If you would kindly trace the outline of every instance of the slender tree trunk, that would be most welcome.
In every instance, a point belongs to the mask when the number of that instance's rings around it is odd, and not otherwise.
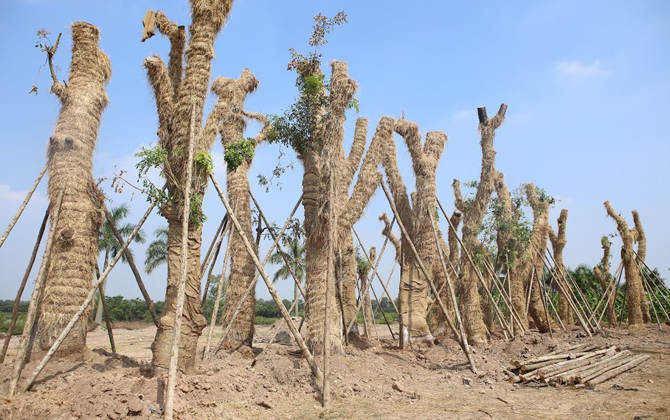
[[[550,226],[549,234],[552,246],[554,259],[559,276],[555,281],[563,281],[559,278],[565,278],[565,268],[563,262],[563,250],[567,242],[565,235],[568,212],[566,209],[562,209],[558,221],[558,233],[557,235]],[[573,324],[573,314],[569,302],[569,296],[566,296],[559,288],[558,313],[565,327]],[[563,287],[571,290],[570,284],[563,284]]]
[[[95,317],[93,322],[101,326],[102,321],[103,311],[102,299],[102,295],[99,295],[98,300]],[[105,252],[105,256],[103,268],[103,272],[107,269],[109,258],[109,252],[107,249]],[[106,285],[107,279],[105,279],[101,285],[102,293],[105,294],[106,289]]]
[[[56,227],[51,261],[47,274],[37,333],[38,341],[43,350],[48,350],[87,297],[95,271],[98,241],[98,229],[102,221],[102,214],[100,210],[100,197],[92,175],[92,160],[102,113],[109,102],[104,87],[111,74],[111,68],[108,56],[98,48],[99,32],[97,28],[85,22],[77,22],[72,25],[73,44],[71,70],[67,87],[54,80],[52,91],[60,98],[62,107],[55,128],[48,145],[49,183],[48,191],[52,203],[65,187],[60,218]],[[59,349],[60,354],[78,353],[85,350],[88,316],[83,316]],[[55,210],[52,205],[52,217]]]

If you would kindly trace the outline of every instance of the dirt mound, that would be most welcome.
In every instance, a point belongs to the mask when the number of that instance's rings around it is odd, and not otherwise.
[[[649,328],[643,331],[614,330],[608,336],[582,337],[578,330],[567,334],[556,333],[554,339],[533,332],[508,342],[497,340],[489,346],[473,348],[478,374],[470,372],[460,349],[452,339],[432,347],[398,350],[389,339],[358,342],[348,347],[345,355],[332,357],[332,376],[333,408],[329,418],[369,418],[380,416],[387,418],[426,417],[466,418],[573,417],[630,417],[647,415],[662,418],[669,415],[667,401],[670,396],[670,369],[667,364],[670,353],[670,333]],[[51,418],[100,418],[119,419],[129,417],[160,418],[165,377],[151,377],[147,349],[152,329],[129,331],[115,331],[118,346],[133,356],[113,355],[103,350],[92,351],[84,361],[55,360],[48,365],[31,391],[0,403],[0,418],[15,419]],[[207,362],[199,362],[195,374],[180,377],[176,388],[175,408],[179,418],[314,418],[321,414],[319,386],[313,380],[307,365],[296,346],[273,344],[264,350],[260,344],[252,350],[224,352]],[[615,344],[632,352],[651,354],[652,358],[641,366],[593,389],[533,388],[508,382],[504,371],[513,359],[532,358],[582,341],[602,345]],[[8,361],[0,367],[0,394],[6,394],[12,363]],[[278,325],[272,330],[268,327],[259,328],[259,337],[270,338],[283,327]],[[26,367],[26,373],[32,371],[37,363],[33,362]],[[89,345],[99,338],[95,335],[89,341]],[[95,331],[102,339],[106,333]]]

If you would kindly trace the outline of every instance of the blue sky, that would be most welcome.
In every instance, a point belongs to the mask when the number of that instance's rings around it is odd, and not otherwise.
[[[343,9],[348,13],[349,23],[336,29],[323,49],[325,63],[333,59],[348,61],[350,74],[359,84],[360,115],[349,115],[345,148],[350,144],[355,116],[368,116],[370,137],[380,116],[404,116],[418,123],[422,132],[442,130],[450,137],[438,170],[438,196],[450,212],[453,207],[452,179],[471,180],[479,176],[481,154],[477,132],[476,107],[486,105],[492,115],[503,101],[509,105],[508,118],[496,134],[497,168],[505,173],[510,188],[532,181],[560,199],[551,216],[553,225],[561,208],[569,209],[565,261],[571,268],[583,262],[593,267],[601,257],[600,236],[617,231],[601,204],[607,199],[630,221],[630,210],[639,210],[648,238],[648,263],[667,277],[670,266],[668,210],[670,203],[669,137],[666,120],[670,114],[670,3],[663,1],[535,1],[485,2],[421,1],[410,7],[399,1],[305,1],[237,0],[226,27],[217,40],[213,76],[237,77],[247,66],[261,82],[258,91],[247,100],[247,111],[277,114],[293,101],[295,74],[286,71],[290,46],[305,52],[314,14],[321,12],[330,16]],[[157,121],[152,95],[141,65],[144,58],[156,52],[167,57],[168,41],[159,35],[141,44],[142,18],[147,9],[162,9],[175,23],[189,24],[187,1],[2,0],[0,22],[7,35],[0,37],[2,96],[0,114],[3,130],[3,152],[0,156],[0,228],[4,230],[45,161],[46,144],[58,116],[58,101],[48,93],[51,84],[47,68],[38,73],[45,56],[34,47],[38,28],[64,34],[56,60],[59,78],[66,79],[70,56],[69,24],[82,19],[101,28],[101,48],[111,57],[113,72],[108,88],[110,104],[104,114],[94,164],[96,179],[126,169],[133,178],[134,154],[140,147],[154,143]],[[0,253],[0,300],[13,298],[28,260],[47,201],[44,181]],[[268,215],[281,224],[300,194],[301,167],[289,152],[284,159],[297,165],[282,178],[283,187],[268,194],[253,181],[259,173],[268,173],[277,161],[278,146],[259,147],[251,175],[254,192]],[[368,246],[382,244],[378,214],[389,209],[380,191],[356,227]],[[108,295],[140,296],[129,269],[119,265],[110,277]],[[209,243],[224,210],[211,188],[206,198],[204,245]],[[138,220],[147,207],[144,199],[126,188],[122,194],[114,194],[107,181],[103,185],[114,204],[129,202],[133,211],[129,220]],[[165,288],[165,268],[144,279],[153,298],[162,301]],[[406,184],[413,185],[408,154],[398,138],[401,164]],[[226,180],[218,141],[213,153],[220,184]],[[148,236],[165,221],[155,213],[144,228]],[[389,251],[380,266],[382,278],[389,274],[393,256]],[[292,288],[287,280],[277,285],[282,297],[292,297]],[[616,268],[620,243],[616,237],[612,251]],[[133,244],[141,267],[145,249]],[[269,298],[264,285],[258,286],[258,297]],[[34,82],[39,88],[38,96],[27,94]],[[390,289],[397,292],[397,274]]]

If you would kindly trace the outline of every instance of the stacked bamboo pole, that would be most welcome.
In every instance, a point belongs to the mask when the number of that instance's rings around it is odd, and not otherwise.
[[[621,351],[615,346],[605,347],[594,345],[582,344],[570,347],[562,352],[555,351],[546,355],[522,361],[514,360],[510,375],[513,382],[549,384],[565,384],[580,387],[597,385],[633,368],[650,358],[650,355],[636,355],[627,350]]]

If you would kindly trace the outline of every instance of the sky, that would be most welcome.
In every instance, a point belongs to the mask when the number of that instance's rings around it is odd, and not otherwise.
[[[603,204],[606,199],[632,224],[631,210],[638,209],[648,240],[647,263],[668,278],[670,266],[670,227],[666,217],[670,202],[670,137],[666,126],[670,108],[670,4],[666,1],[421,1],[409,7],[407,1],[309,1],[237,0],[216,45],[212,76],[237,77],[248,67],[260,82],[259,89],[246,100],[246,110],[278,115],[295,99],[295,74],[286,70],[290,46],[306,53],[314,14],[332,16],[344,9],[349,22],[333,31],[322,51],[326,64],[332,60],[348,61],[350,75],[359,85],[360,112],[348,114],[344,149],[348,151],[356,117],[369,117],[369,140],[381,116],[401,117],[417,123],[422,133],[444,131],[449,138],[438,169],[438,197],[450,214],[453,208],[452,179],[477,180],[481,164],[476,108],[485,105],[492,116],[503,102],[509,105],[506,121],[496,134],[497,169],[504,173],[510,189],[531,181],[558,199],[550,219],[554,227],[561,208],[569,209],[565,263],[573,268],[579,264],[596,265],[601,257],[600,236],[617,232],[615,223],[607,217]],[[46,160],[46,146],[58,115],[59,103],[49,92],[51,83],[44,53],[34,46],[38,29],[50,30],[52,40],[64,33],[56,58],[59,79],[66,79],[71,54],[70,24],[81,19],[101,28],[101,47],[110,57],[114,73],[107,87],[110,102],[102,120],[94,162],[94,178],[108,178],[101,184],[114,206],[126,202],[132,207],[128,222],[137,222],[149,204],[129,187],[115,194],[109,179],[122,170],[130,180],[135,180],[136,151],[156,143],[157,115],[141,61],[155,52],[167,58],[169,42],[161,35],[140,43],[144,12],[161,8],[171,20],[188,26],[190,9],[186,1],[124,0],[104,2],[80,0],[1,0],[0,23],[7,34],[0,38],[0,81],[0,122],[3,128],[0,161],[0,228],[4,231]],[[45,178],[0,253],[0,299],[13,299],[26,267],[48,201]],[[250,175],[254,195],[269,218],[281,225],[300,195],[302,168],[291,151],[284,150],[283,164],[295,163],[268,193],[256,183],[257,174],[269,174],[281,151],[277,145],[259,146]],[[383,244],[379,214],[391,211],[379,190],[356,227],[366,247]],[[141,297],[128,266],[119,264],[109,277],[107,296]],[[212,187],[205,196],[203,254],[225,212]],[[164,299],[166,270],[163,266],[150,275],[142,274],[153,300]],[[413,185],[410,157],[401,139],[396,136],[401,171],[410,191]],[[219,141],[212,150],[218,182],[225,183],[225,170]],[[143,227],[148,240],[165,221],[155,212]],[[383,256],[379,273],[386,280],[394,263],[392,247]],[[276,284],[281,297],[292,298],[293,287],[287,279]],[[131,245],[142,272],[146,245]],[[619,263],[620,239],[613,238],[613,271]],[[399,286],[397,268],[388,287],[395,297]],[[23,297],[28,298],[38,271],[35,266]],[[258,284],[257,297],[270,298],[265,285]],[[252,135],[260,129],[252,123],[247,134]],[[262,258],[270,245],[266,240],[261,247]],[[35,83],[39,94],[28,94]],[[278,267],[266,266],[271,276]],[[205,112],[211,109],[211,95]],[[213,272],[220,272],[221,260]]]

